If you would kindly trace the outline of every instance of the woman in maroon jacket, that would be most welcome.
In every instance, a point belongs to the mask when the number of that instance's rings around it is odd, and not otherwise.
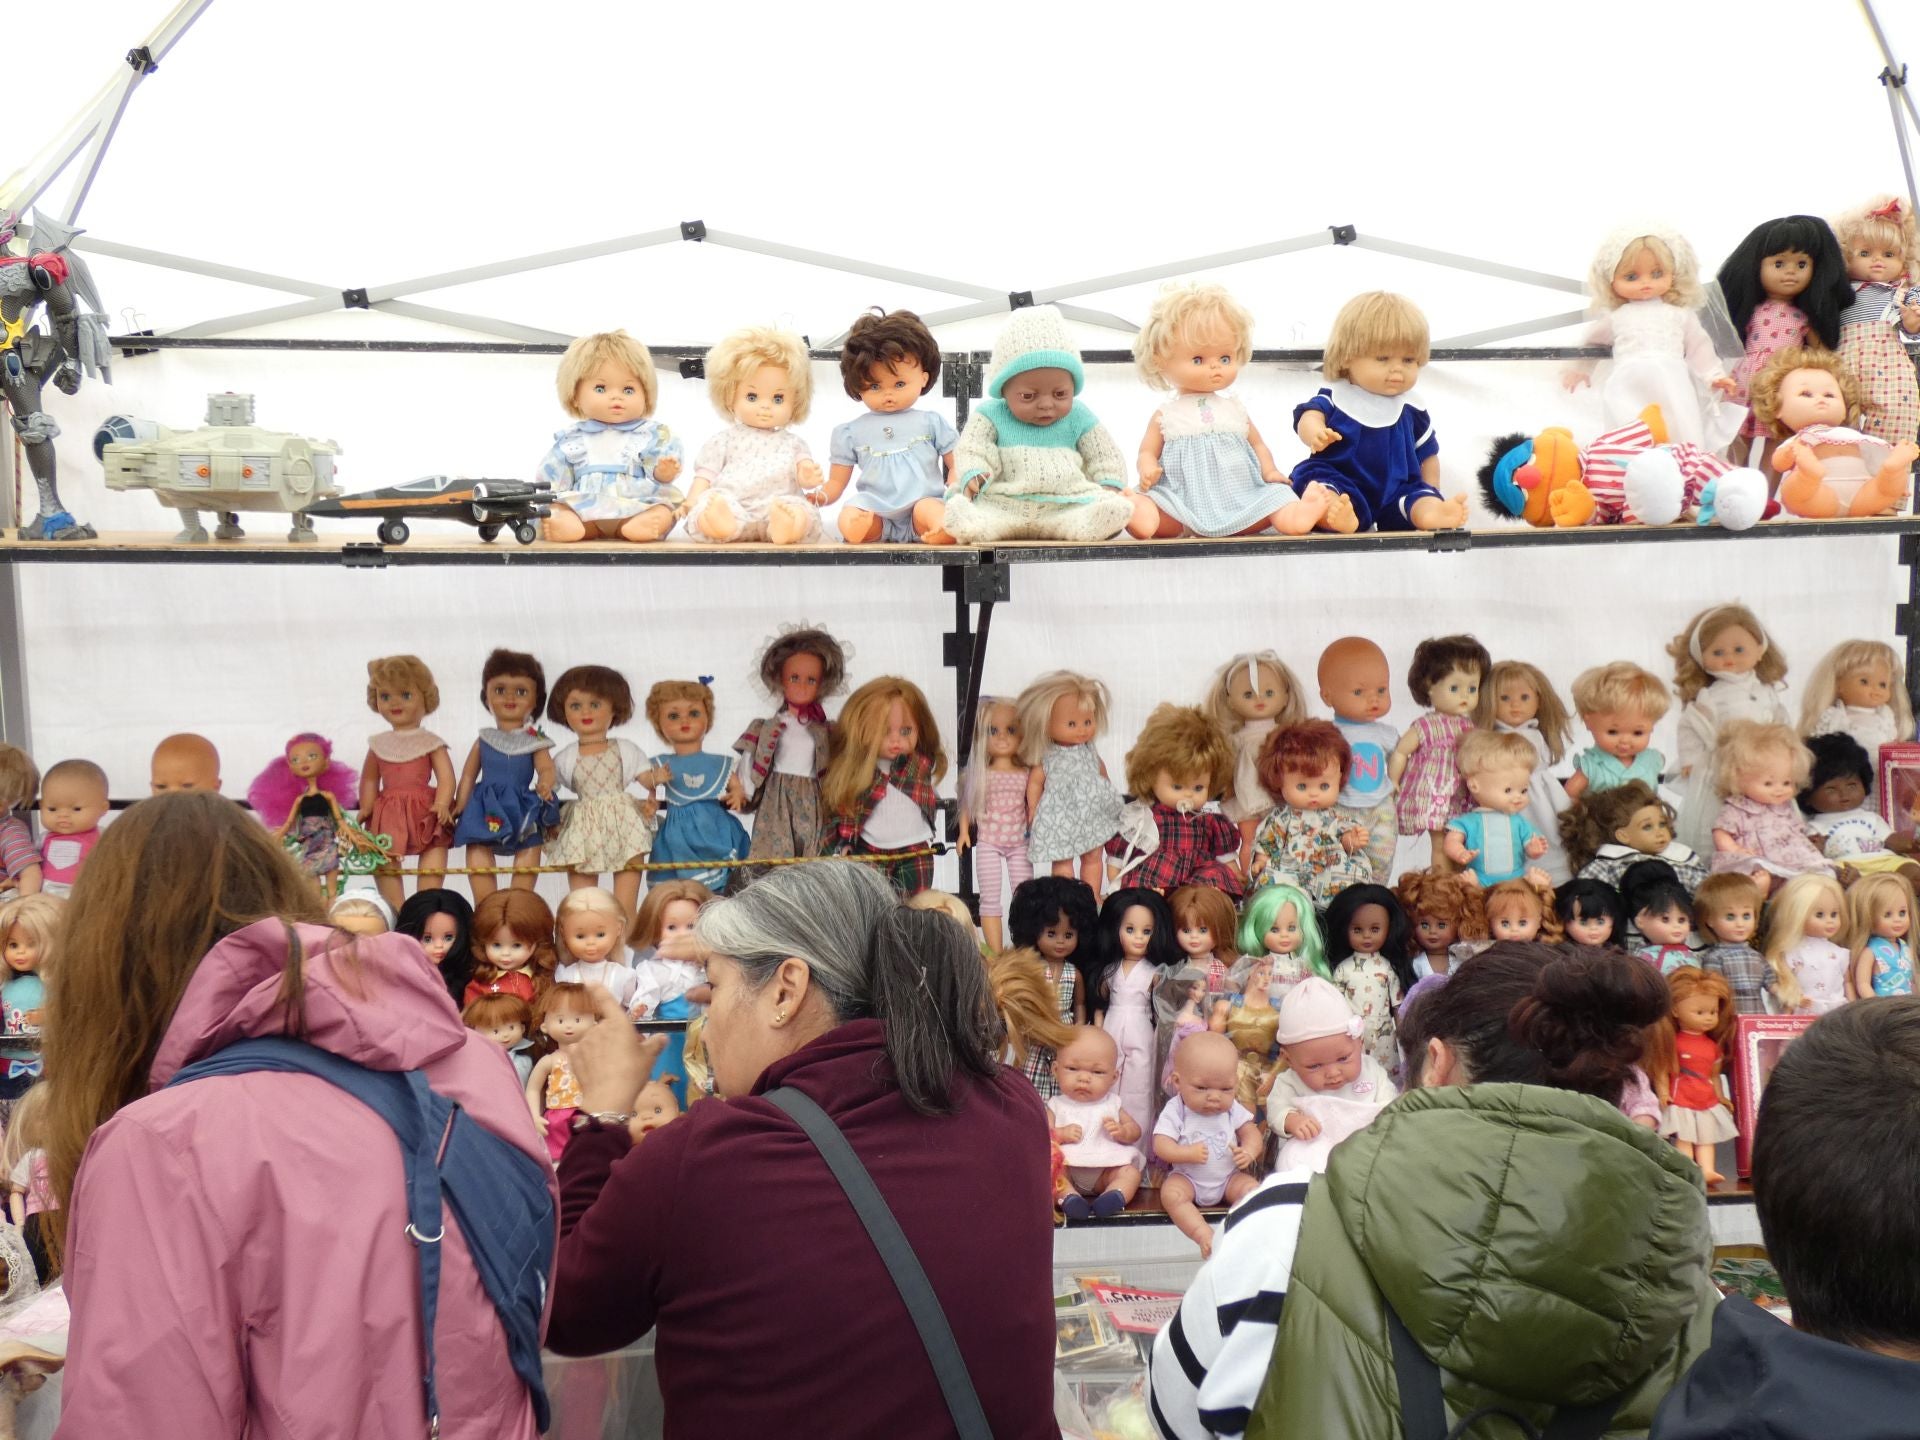
[[[809,1434],[936,1437],[955,1433],[931,1364],[885,1265],[813,1142],[764,1092],[785,1085],[809,1095],[839,1125],[905,1232],[946,1314],[996,1440],[1052,1439],[1051,1215],[1046,1114],[1030,1084],[996,1060],[1003,1038],[983,967],[969,938],[944,915],[906,910],[868,866],[824,861],[779,869],[735,897],[708,904],[696,928],[714,993],[705,1034],[711,1069],[724,1102],[702,1102],[635,1145],[624,1124],[660,1044],[639,1040],[607,996],[603,1022],[574,1045],[572,1064],[587,1116],[561,1162],[562,1234],[548,1344],[563,1355],[618,1349],[655,1327],[668,1437]]]

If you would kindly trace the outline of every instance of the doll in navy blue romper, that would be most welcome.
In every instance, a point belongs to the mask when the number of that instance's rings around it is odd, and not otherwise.
[[[1430,417],[1412,386],[1429,356],[1429,331],[1423,312],[1402,296],[1372,291],[1349,300],[1337,317],[1325,348],[1322,370],[1329,383],[1294,411],[1296,432],[1311,454],[1290,476],[1297,494],[1317,481],[1350,502],[1351,516],[1330,507],[1321,529],[1401,531],[1457,528],[1467,521],[1465,496],[1447,499],[1439,491],[1438,449]]]

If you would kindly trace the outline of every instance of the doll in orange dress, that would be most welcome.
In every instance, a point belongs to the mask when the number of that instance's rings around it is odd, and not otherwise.
[[[451,815],[456,795],[455,778],[445,741],[420,723],[438,708],[439,693],[431,671],[414,655],[396,655],[368,662],[367,706],[388,721],[392,729],[369,739],[369,752],[361,772],[359,810],[367,831],[391,838],[395,860],[417,855],[419,869],[437,873],[445,866],[452,832]],[[381,896],[397,911],[404,898],[403,878],[397,873],[377,876]]]

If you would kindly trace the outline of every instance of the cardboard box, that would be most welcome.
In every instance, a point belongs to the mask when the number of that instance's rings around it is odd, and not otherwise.
[[[1750,1176],[1752,1141],[1764,1089],[1785,1048],[1817,1018],[1809,1015],[1742,1015],[1737,1020],[1730,1068],[1735,1117],[1739,1132],[1736,1142],[1736,1168],[1741,1179]]]

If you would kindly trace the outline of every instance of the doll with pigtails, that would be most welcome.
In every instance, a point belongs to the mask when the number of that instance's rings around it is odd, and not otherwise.
[[[1913,441],[1920,432],[1920,378],[1915,377],[1914,350],[1920,346],[1920,231],[1908,200],[1883,194],[1837,217],[1832,224],[1843,252],[1853,291],[1852,303],[1842,312],[1839,355],[1864,388],[1865,414],[1861,428],[1894,447]]]
[[[1854,639],[1835,646],[1821,660],[1810,677],[1802,705],[1800,732],[1804,738],[1841,733],[1853,739],[1876,765],[1881,746],[1913,739],[1915,726],[1902,660],[1895,648],[1883,642]],[[1869,787],[1869,805],[1877,795],[1877,773]]]
[[[1221,800],[1221,810],[1240,830],[1240,869],[1245,875],[1251,863],[1253,836],[1275,801],[1260,778],[1258,760],[1264,740],[1277,728],[1296,724],[1307,718],[1301,686],[1296,676],[1272,649],[1236,654],[1212,677],[1202,708],[1233,745],[1235,764],[1232,784]]]
[[[1197,708],[1161,704],[1150,715],[1126,760],[1128,787],[1140,802],[1149,802],[1159,842],[1124,882],[1166,893],[1188,884],[1208,885],[1237,898],[1245,889],[1241,875],[1219,857],[1237,855],[1239,832],[1229,819],[1208,807],[1231,783],[1234,763],[1233,749],[1217,725]],[[1129,841],[1117,835],[1105,847],[1111,855],[1125,855]]]
[[[701,447],[686,504],[687,531],[692,539],[713,543],[768,542],[783,546],[816,541],[822,536],[819,515],[806,493],[820,489],[823,477],[803,438],[789,428],[807,420],[812,391],[809,354],[803,337],[771,328],[748,328],[724,337],[704,358],[709,397],[718,413],[732,424]]]

